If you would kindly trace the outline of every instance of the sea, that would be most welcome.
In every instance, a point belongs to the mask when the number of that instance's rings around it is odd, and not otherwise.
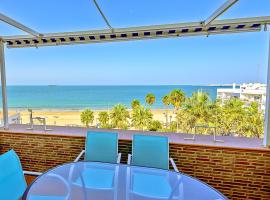
[[[34,109],[77,110],[89,108],[94,110],[105,109],[109,109],[119,103],[123,104],[129,108],[132,100],[136,99],[140,100],[142,104],[145,104],[145,97],[147,93],[153,93],[156,97],[156,101],[152,108],[155,109],[162,109],[165,107],[162,103],[162,97],[174,89],[180,89],[184,91],[187,96],[191,96],[193,92],[199,91],[203,91],[208,93],[213,101],[216,99],[218,88],[228,88],[231,86],[213,86],[179,85],[134,86],[67,86],[50,85],[46,86],[7,86],[7,91],[8,107],[12,109],[24,109],[29,108]]]

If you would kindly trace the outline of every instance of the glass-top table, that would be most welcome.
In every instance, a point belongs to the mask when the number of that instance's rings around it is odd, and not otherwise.
[[[36,179],[27,189],[23,197],[23,200],[161,200],[165,199],[178,200],[227,200],[227,198],[215,189],[204,183],[196,179],[184,174],[172,171],[119,164],[115,164],[92,162],[77,162],[75,163],[69,163],[55,168],[45,173]]]

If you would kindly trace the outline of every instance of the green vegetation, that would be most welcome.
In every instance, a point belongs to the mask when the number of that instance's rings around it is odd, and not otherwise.
[[[245,136],[252,137],[261,137],[263,134],[263,124],[264,120],[263,115],[261,111],[259,111],[259,104],[254,102],[247,108],[246,121],[245,119],[246,123],[243,124],[243,126],[242,130]]]
[[[121,104],[118,104],[113,107],[111,112],[110,114],[111,124],[113,128],[127,129],[129,124],[128,120],[130,116],[129,117],[129,112],[125,106]]]
[[[162,101],[165,107],[168,107],[170,104],[170,99],[169,95],[165,95],[162,99]]]
[[[148,93],[146,96],[145,100],[148,105],[151,106],[155,103],[156,99],[155,95],[151,93]]]
[[[98,119],[101,128],[110,128],[131,129],[157,131],[179,132],[186,133],[193,133],[195,125],[213,126],[216,127],[219,135],[230,135],[250,137],[263,137],[263,127],[264,117],[262,112],[259,108],[259,104],[256,102],[247,105],[239,99],[233,98],[222,103],[218,100],[213,101],[207,93],[200,91],[194,93],[188,98],[183,91],[179,89],[175,89],[161,99],[166,109],[164,113],[165,117],[164,121],[154,119],[153,115],[150,109],[142,105],[139,100],[135,99],[131,102],[132,111],[129,111],[125,105],[119,104],[115,105],[110,112],[100,112],[98,115]],[[92,111],[88,109],[81,113],[81,122],[87,127],[94,122],[94,116]],[[146,95],[145,101],[151,107],[156,101],[156,97],[150,93]],[[199,128],[196,133],[206,134],[210,134],[212,130],[211,129]]]
[[[110,118],[109,117],[109,113],[105,111],[101,111],[103,112],[99,112],[98,117],[99,117],[98,120],[100,123],[100,127],[103,128],[110,128],[109,122]]]
[[[163,126],[162,127],[162,123],[160,121],[156,120],[152,120],[148,125],[148,130],[151,131],[161,131]]]
[[[83,111],[80,116],[81,118],[81,122],[87,127],[89,127],[89,124],[92,124],[94,120],[94,115],[93,111],[89,110],[91,109],[87,109]]]
[[[136,99],[135,99],[133,100],[132,100],[131,104],[131,108],[134,109],[139,106],[140,106],[140,101]]]
[[[175,111],[173,112],[175,113],[179,112],[179,110],[184,102],[185,102],[186,98],[185,94],[182,90],[178,89],[175,89],[171,91],[168,96],[169,96],[169,103],[173,106]],[[180,131],[179,130],[179,124],[177,120],[176,122],[176,132]],[[170,126],[169,128],[171,131],[175,129],[172,129],[172,125],[170,121]]]
[[[170,104],[170,99],[169,95],[166,95],[162,97],[162,101],[164,106],[165,106],[166,110],[164,114],[165,114],[166,122],[165,121],[165,125],[166,129],[168,126],[168,110],[167,110]]]
[[[178,115],[181,114],[185,116],[182,118],[186,118],[188,123],[190,129],[191,128],[193,127],[197,124],[209,124],[209,121],[208,121],[210,118],[212,106],[214,102],[212,102],[208,94],[203,92],[199,92],[193,93],[191,97],[186,99],[185,104],[182,106],[183,108],[182,114],[181,112],[178,112]],[[179,123],[181,123],[181,122],[179,119]],[[186,112],[186,116],[185,114]]]
[[[185,100],[186,99],[185,94],[182,90],[178,89],[173,89],[175,90],[172,90],[168,96],[169,96],[169,103],[173,106],[175,110],[177,110],[181,107]]]
[[[151,123],[153,116],[153,115],[150,110],[151,109],[146,108],[142,106],[136,106],[132,111],[132,119],[131,117],[133,127],[135,127],[137,129],[143,130]]]

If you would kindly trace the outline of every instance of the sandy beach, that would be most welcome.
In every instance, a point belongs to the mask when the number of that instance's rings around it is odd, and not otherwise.
[[[44,117],[46,118],[46,122],[48,125],[69,126],[83,126],[80,119],[80,115],[83,110],[47,110],[43,109],[45,110],[33,110],[33,117]],[[28,124],[29,122],[29,112],[26,110],[9,110],[9,116],[13,116],[17,114],[20,114],[22,124]],[[165,122],[166,120],[164,114],[167,111],[163,109],[154,109],[150,111],[153,113],[153,119]],[[109,111],[107,110],[93,110],[95,118],[93,125],[94,127],[98,122],[98,113],[102,111]],[[173,113],[172,110],[167,110],[168,114],[168,116],[172,115],[173,117]],[[39,124],[39,122],[35,120],[34,124]],[[0,118],[2,119],[2,112]]]

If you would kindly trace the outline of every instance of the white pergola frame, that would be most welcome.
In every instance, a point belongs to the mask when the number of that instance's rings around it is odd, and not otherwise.
[[[0,13],[0,21],[2,21],[21,30],[28,33],[33,36],[38,37],[43,35],[39,33],[18,22],[7,16],[4,16],[6,15]]]
[[[6,89],[6,77],[5,64],[4,47],[13,48],[39,47],[65,45],[110,42],[148,39],[191,36],[208,36],[214,34],[222,34],[239,33],[261,31],[262,29],[267,30],[267,27],[270,23],[270,16],[262,17],[245,18],[222,20],[215,20],[239,0],[228,0],[211,15],[205,21],[173,24],[159,25],[146,26],[123,28],[112,28],[112,27],[99,6],[96,0],[93,1],[95,5],[109,29],[81,31],[77,32],[66,32],[41,34],[14,20],[0,13],[0,20],[29,34],[29,35],[8,36],[2,37],[0,35],[0,63],[1,81],[2,93],[3,115],[4,129],[9,129],[7,100]],[[264,146],[269,147],[270,145],[270,38],[269,41],[268,71],[267,76],[267,96],[265,114],[264,140],[263,142]]]

